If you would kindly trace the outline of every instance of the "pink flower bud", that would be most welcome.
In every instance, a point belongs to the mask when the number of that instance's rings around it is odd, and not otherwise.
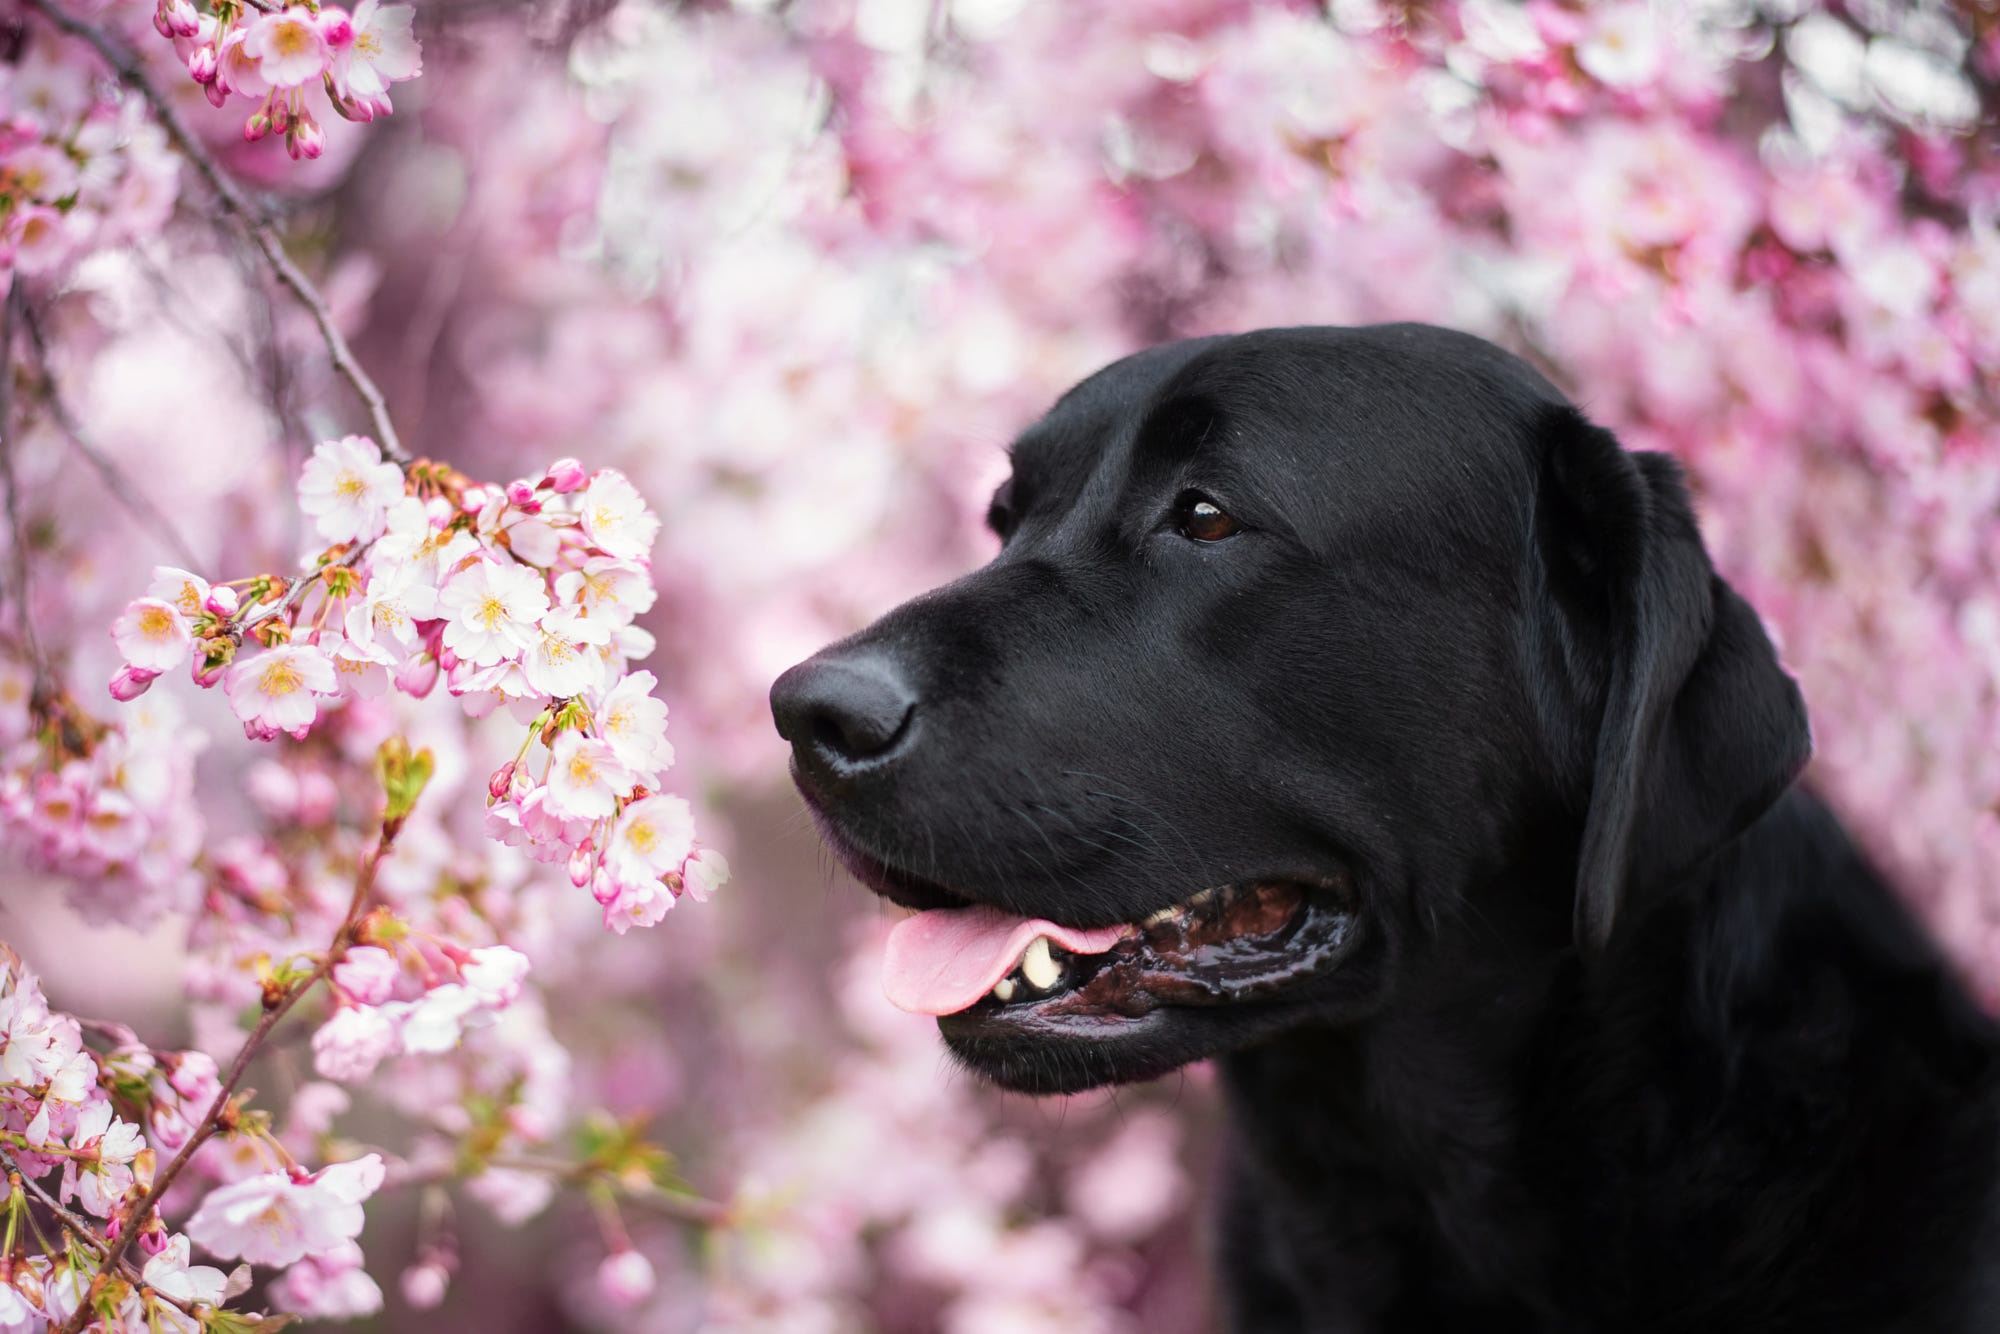
[[[155,1220],[137,1235],[137,1242],[142,1251],[149,1256],[157,1255],[166,1250],[170,1242],[170,1234]]]
[[[219,63],[214,47],[206,45],[195,47],[188,57],[187,64],[190,75],[196,83],[210,85],[215,79]]]
[[[573,885],[580,888],[591,883],[593,872],[593,841],[587,838],[573,850],[568,860],[568,873]]]
[[[321,9],[318,16],[318,26],[322,37],[329,46],[337,50],[352,44],[355,38],[355,33],[350,15],[343,8],[328,6]]]
[[[281,733],[279,729],[261,720],[245,721],[244,728],[246,738],[252,741],[274,741]]]
[[[267,104],[271,131],[275,133],[286,133],[291,123],[292,115],[289,101],[281,97],[273,97]]]
[[[240,599],[235,589],[224,585],[216,585],[211,587],[208,595],[204,602],[204,609],[216,616],[226,619],[234,616],[240,607]]]
[[[203,84],[204,93],[206,98],[212,106],[219,109],[225,105],[228,97],[228,92],[221,84],[219,80],[211,76],[210,80]]]
[[[302,114],[287,137],[287,149],[294,160],[315,160],[323,153],[325,144],[324,132],[316,121]]]
[[[600,1290],[607,1300],[616,1306],[631,1306],[647,1297],[654,1290],[656,1279],[654,1270],[648,1259],[635,1250],[624,1249],[609,1256],[598,1269],[597,1279]]]
[[[203,654],[197,650],[191,664],[191,675],[195,684],[204,689],[212,688],[219,684],[229,665],[226,661],[212,667],[208,666]]]
[[[180,1097],[195,1105],[195,1110],[205,1112],[220,1089],[219,1068],[214,1060],[205,1053],[191,1050],[183,1052],[170,1062],[169,1084]]]
[[[443,1266],[432,1259],[405,1269],[400,1280],[400,1288],[405,1301],[414,1308],[424,1310],[435,1308],[444,1300],[448,1285],[448,1275]]]
[[[246,120],[243,131],[245,142],[255,142],[261,140],[272,130],[272,118],[266,110],[260,109]]]
[[[420,699],[427,697],[436,684],[439,676],[440,666],[438,659],[428,654],[414,654],[395,673],[394,684],[399,691],[412,697]]]
[[[488,789],[491,801],[499,801],[505,798],[512,784],[516,767],[516,761],[510,760],[504,764],[490,776]]]
[[[438,666],[444,671],[448,673],[456,671],[459,666],[459,660],[454,650],[447,646],[441,645],[437,651],[437,658]]]
[[[114,699],[127,703],[145,693],[159,673],[127,665],[116,672],[109,685],[109,690]]]
[[[531,514],[539,512],[541,507],[534,487],[526,481],[517,480],[509,484],[506,493],[510,504],[516,508]]]
[[[588,480],[588,475],[582,464],[574,458],[563,458],[550,465],[543,484],[559,493],[566,494],[582,488]]]

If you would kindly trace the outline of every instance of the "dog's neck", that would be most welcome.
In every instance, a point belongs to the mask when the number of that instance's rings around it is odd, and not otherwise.
[[[1392,1235],[1425,1238],[1436,1259],[1455,1261],[1472,1287],[1519,1291],[1548,1259],[1550,1230],[1540,1225],[1522,1157],[1524,1103],[1530,1095],[1521,1073],[1572,978],[1558,944],[1523,941],[1499,958],[1487,950],[1476,968],[1455,951],[1440,952],[1415,991],[1427,998],[1423,1008],[1402,1008],[1339,1026],[1307,1026],[1223,1060],[1234,1126],[1239,1165],[1291,1219],[1298,1235],[1350,1238]]]

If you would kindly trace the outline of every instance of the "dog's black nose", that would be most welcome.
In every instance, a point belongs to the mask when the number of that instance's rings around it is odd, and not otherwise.
[[[771,708],[779,732],[792,746],[799,763],[823,774],[837,775],[857,765],[887,758],[907,735],[917,701],[914,689],[892,660],[878,651],[817,656],[786,671],[771,687]]]

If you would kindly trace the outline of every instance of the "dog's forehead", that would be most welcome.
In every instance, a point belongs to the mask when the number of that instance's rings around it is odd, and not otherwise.
[[[1200,454],[1208,467],[1252,476],[1269,498],[1323,514],[1327,499],[1339,498],[1345,511],[1360,504],[1442,519],[1461,500],[1531,476],[1535,424],[1546,409],[1567,404],[1560,391],[1520,359],[1476,337],[1418,324],[1269,330],[1168,344],[1120,361],[1079,384],[1017,442],[1013,457],[1020,486],[1047,501],[1070,502],[1090,489],[1109,496],[1139,470]]]

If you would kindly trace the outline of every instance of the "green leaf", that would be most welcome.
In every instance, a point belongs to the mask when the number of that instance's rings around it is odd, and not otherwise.
[[[385,793],[386,803],[383,819],[385,832],[393,835],[412,812],[434,770],[434,756],[428,748],[412,752],[406,739],[398,735],[385,740],[378,749],[375,761],[376,772]]]

